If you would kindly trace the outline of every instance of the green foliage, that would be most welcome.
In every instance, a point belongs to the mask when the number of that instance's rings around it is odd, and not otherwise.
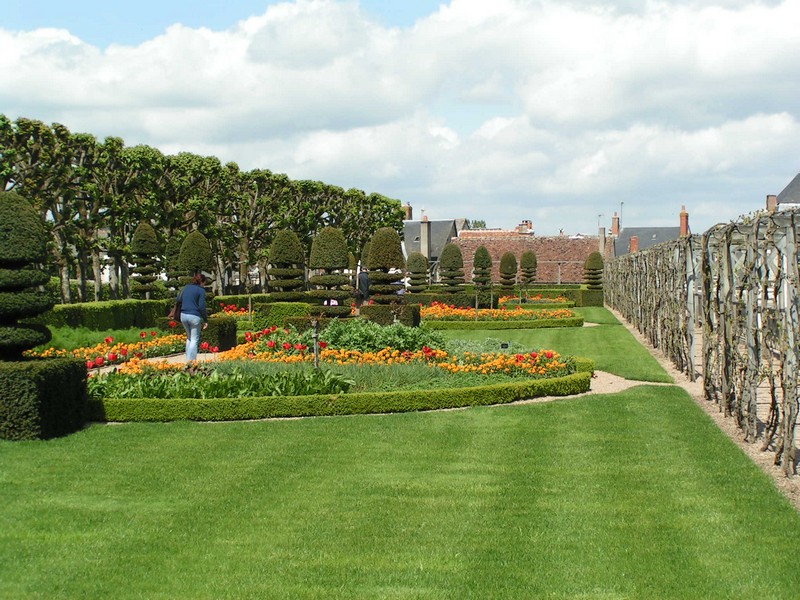
[[[465,280],[463,266],[463,258],[460,246],[452,243],[447,243],[443,249],[440,258],[440,274],[442,282],[442,293],[450,294],[463,292]]]
[[[476,250],[473,257],[473,272],[472,281],[477,288],[482,289],[490,286],[492,275],[492,259],[487,249],[483,246],[479,246]]]
[[[135,266],[132,270],[133,274],[133,282],[131,288],[134,293],[138,293],[142,298],[149,298],[153,288],[152,284],[158,279],[157,275],[160,273],[159,258],[162,251],[155,231],[149,222],[141,221],[134,232],[131,244]]]
[[[530,286],[535,282],[537,273],[537,258],[535,252],[531,250],[523,252],[520,259],[520,283],[524,286]]]
[[[505,404],[520,400],[544,396],[568,396],[589,391],[591,376],[587,371],[558,378],[518,381],[477,387],[433,389],[422,395],[418,390],[395,392],[370,392],[336,395],[207,399],[172,399],[167,401],[150,398],[127,399],[111,398],[90,402],[90,415],[95,420],[120,421],[176,421],[181,420],[214,421],[291,417],[406,412],[486,405]]]
[[[205,272],[209,273],[213,271],[213,252],[207,238],[200,231],[193,231],[186,236],[181,244],[178,262],[180,271],[187,277],[191,277],[195,274],[201,272]]]
[[[273,300],[287,302],[300,299],[305,296],[297,294],[305,287],[304,251],[299,239],[295,233],[289,230],[282,230],[277,233],[270,247],[270,260],[268,272],[269,282]]]
[[[347,243],[341,229],[330,227],[324,227],[314,239],[312,244],[309,262],[309,269],[321,269],[329,272],[347,269],[349,261]]]
[[[83,327],[94,330],[138,328],[154,327],[168,311],[171,306],[171,300],[114,300],[107,301],[67,305],[56,305],[51,310],[36,318],[35,322],[56,327]]]
[[[279,267],[303,267],[305,263],[305,256],[302,244],[296,234],[290,230],[285,229],[278,231],[270,246],[269,253],[269,258],[270,264]]]
[[[131,251],[136,255],[160,255],[162,251],[161,245],[156,234],[155,230],[149,222],[145,221],[141,221],[134,232],[131,242]]]
[[[435,292],[429,292],[409,294],[405,294],[405,301],[408,303],[417,303],[426,306],[430,305],[435,301],[461,308],[475,308],[476,292],[477,287],[478,308],[497,308],[498,295],[492,293],[487,289],[481,289],[476,286],[471,290],[454,294],[447,294]]]
[[[505,293],[511,293],[516,283],[517,272],[518,268],[516,257],[512,252],[506,252],[501,256],[500,265],[500,280],[501,290]]]
[[[345,317],[350,315],[349,304],[352,297],[352,291],[349,287],[350,277],[340,272],[347,267],[349,262],[347,244],[343,234],[340,229],[326,226],[315,239],[312,244],[311,256],[309,264],[310,268],[322,270],[324,274],[314,275],[309,279],[309,283],[318,287],[309,291],[309,296],[317,301],[321,306],[315,310],[326,316],[340,316]],[[337,305],[331,307],[328,303],[332,300],[336,301]]]
[[[286,319],[294,317],[308,317],[311,313],[311,307],[308,303],[302,302],[275,302],[267,304],[258,304],[254,306],[255,312],[253,321],[255,329],[260,330],[273,326],[284,327]]]
[[[409,284],[408,291],[412,293],[417,292],[422,292],[428,286],[428,275],[429,265],[428,260],[421,252],[412,252],[408,256],[406,265],[409,277]]]
[[[588,256],[584,264],[584,281],[589,290],[602,290],[603,274],[604,263],[602,256],[599,252],[595,251]]]
[[[420,304],[404,304],[394,303],[392,304],[382,304],[365,305],[361,307],[360,315],[362,318],[380,325],[389,325],[396,322],[411,327],[418,327],[420,323]]]
[[[566,328],[582,327],[584,322],[583,317],[573,317],[575,318],[557,319],[540,319],[528,321],[423,321],[422,325],[422,329],[439,330],[506,330],[521,329]]]
[[[390,227],[383,227],[376,231],[370,243],[370,247],[368,259],[368,269],[371,271],[380,271],[387,272],[391,269],[405,269],[405,263],[402,252],[401,241],[397,231]]]
[[[181,232],[175,232],[168,238],[165,249],[165,266],[167,278],[167,286],[175,295],[180,285],[179,278],[183,277],[180,267],[180,251],[185,235]]]
[[[10,440],[46,439],[74,432],[83,427],[86,402],[86,385],[87,371],[83,361],[69,358],[30,360],[8,362],[0,361],[0,438]]]
[[[226,316],[218,315],[216,316],[210,316],[208,320],[208,327],[201,331],[200,343],[207,342],[210,347],[216,347],[221,351],[229,350],[237,345],[237,320],[231,316]]]
[[[433,348],[442,348],[445,340],[441,334],[416,327],[410,327],[399,323],[395,323],[384,326],[362,319],[350,319],[348,320],[334,320],[329,323],[320,334],[320,339],[326,342],[332,347],[340,347],[359,350],[363,352],[376,352],[387,347],[402,351],[407,350],[414,351],[426,346]]]
[[[142,398],[165,399],[190,398],[232,398],[278,396],[296,396],[346,393],[352,384],[349,380],[328,370],[307,369],[275,372],[268,375],[251,373],[239,368],[220,370],[211,365],[201,365],[194,369],[175,373],[166,373],[155,370],[148,370],[140,374],[133,375],[113,373],[91,377],[88,387],[89,397],[96,401],[107,397],[116,398]]]
[[[44,313],[53,306],[53,297],[39,288],[47,282],[47,274],[35,267],[37,263],[45,261],[47,234],[42,220],[27,200],[12,192],[0,192],[0,360],[19,360],[23,352],[49,340],[49,331],[41,327],[19,324],[20,319],[35,317]]]

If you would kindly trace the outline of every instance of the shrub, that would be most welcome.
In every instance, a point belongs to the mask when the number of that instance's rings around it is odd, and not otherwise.
[[[491,285],[492,271],[492,259],[487,249],[483,246],[479,246],[476,250],[473,259],[473,273],[472,280],[476,288],[480,290],[487,288]]]
[[[463,257],[460,247],[452,243],[447,243],[443,249],[439,260],[440,274],[443,286],[442,291],[446,293],[458,293],[464,291],[464,281],[465,283]]]
[[[403,257],[400,238],[397,232],[393,228],[385,227],[377,230],[370,243],[368,263],[370,286],[370,298],[377,304],[388,304],[402,301],[396,293],[404,287],[402,281],[402,272],[405,267],[405,261]]]
[[[23,352],[50,340],[50,331],[41,325],[17,323],[21,319],[35,317],[44,313],[54,305],[52,295],[43,292],[40,288],[49,281],[49,276],[36,266],[47,258],[47,234],[42,220],[26,199],[12,192],[1,192],[0,197],[0,360],[20,360]]]
[[[399,323],[411,327],[418,327],[420,323],[420,308],[419,304],[396,304],[382,305],[375,304],[362,306],[360,316],[364,319],[382,325],[390,325],[394,323]]]
[[[350,278],[342,272],[348,267],[348,252],[346,240],[341,230],[333,227],[324,227],[313,240],[309,262],[309,269],[321,270],[323,274],[313,275],[308,282],[317,287],[309,291],[309,296],[324,306],[314,309],[324,316],[331,316],[350,317],[350,300],[352,296],[352,291],[349,287]],[[337,306],[325,305],[323,303],[332,300],[336,300]]]
[[[237,322],[235,318],[230,316],[211,316],[208,320],[208,327],[201,331],[200,343],[207,342],[210,347],[216,347],[221,351],[229,350],[237,345]]]
[[[584,264],[584,281],[589,290],[602,290],[603,272],[604,264],[603,259],[600,253],[594,250],[587,258]]]
[[[46,439],[74,432],[82,427],[85,421],[87,369],[83,361],[71,358],[52,358],[7,362],[0,361],[0,438],[10,440]]]
[[[186,236],[181,245],[178,262],[180,270],[184,276],[178,280],[182,285],[188,282],[194,274],[201,272],[211,273],[213,270],[213,253],[210,245],[206,237],[198,231],[193,231]]]
[[[161,249],[155,230],[147,221],[141,221],[134,232],[131,243],[131,250],[135,264],[132,270],[133,280],[131,288],[133,293],[138,294],[143,298],[149,299],[151,291],[160,271],[159,260]]]
[[[421,252],[413,252],[409,254],[406,265],[409,277],[409,284],[408,291],[412,293],[424,291],[428,285],[428,275],[429,265],[428,260]]]
[[[518,266],[516,258],[512,252],[506,252],[501,256],[500,265],[500,280],[501,290],[506,293],[513,293],[516,282]]]
[[[526,289],[535,282],[537,273],[537,258],[535,252],[531,250],[523,252],[520,259],[520,283]]]
[[[115,300],[108,301],[66,305],[56,305],[51,310],[37,318],[36,322],[56,327],[83,327],[93,330],[126,329],[136,327],[147,327],[160,326],[172,302],[165,300]]]
[[[173,296],[177,294],[177,291],[180,286],[179,279],[184,276],[180,268],[180,262],[179,260],[182,243],[185,237],[184,233],[176,231],[168,239],[165,249],[165,266],[167,278],[166,286],[172,293],[169,295]]]
[[[299,239],[295,233],[289,230],[279,230],[276,235],[270,247],[269,258],[268,276],[272,299],[285,302],[304,299],[305,295],[303,291],[305,284],[305,260],[304,251]]]
[[[286,326],[286,318],[308,317],[311,313],[311,307],[308,303],[298,302],[274,302],[274,303],[254,305],[254,329],[259,330],[273,326],[282,327]]]
[[[326,342],[332,347],[339,347],[368,352],[376,352],[387,347],[397,350],[418,350],[425,346],[437,348],[443,347],[444,339],[439,333],[411,327],[398,323],[389,324],[385,326],[362,319],[333,320],[322,331],[320,339]]]

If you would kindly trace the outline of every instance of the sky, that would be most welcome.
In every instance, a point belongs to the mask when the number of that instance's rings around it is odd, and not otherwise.
[[[681,207],[685,205],[694,234],[763,208],[767,194],[778,194],[800,170],[800,0],[775,1],[523,0],[242,0],[212,1],[4,0],[0,28],[0,114],[65,124],[72,132],[121,137],[127,145],[147,144],[169,154],[187,151],[237,163],[244,171],[257,168],[388,196],[412,205],[415,218],[484,220],[489,228],[510,229],[529,218],[537,235],[595,235],[618,212],[622,226],[677,226]]]

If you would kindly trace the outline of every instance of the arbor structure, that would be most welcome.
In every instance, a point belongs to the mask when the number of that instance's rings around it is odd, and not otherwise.
[[[292,230],[281,230],[276,235],[270,247],[268,273],[271,298],[277,301],[293,301],[302,300],[306,297],[304,291],[305,283],[305,259],[303,247],[298,237]]]
[[[439,261],[439,266],[442,283],[442,291],[445,293],[458,293],[463,291],[465,282],[463,257],[460,247],[451,243],[447,243],[443,249]]]
[[[44,326],[18,324],[20,319],[36,316],[50,309],[54,300],[38,288],[49,280],[49,275],[39,266],[47,257],[47,234],[43,221],[27,200],[12,192],[0,192],[0,360],[17,360],[22,358],[22,352],[50,341],[50,331]]]
[[[350,317],[350,300],[352,296],[352,289],[349,285],[350,279],[344,272],[349,267],[349,259],[347,243],[341,229],[326,226],[313,240],[308,266],[312,270],[320,271],[309,278],[309,283],[316,288],[309,290],[309,295],[322,304],[321,311],[323,315],[331,317]]]
[[[370,285],[370,297],[376,304],[388,304],[402,300],[397,293],[404,287],[402,281],[405,264],[399,235],[393,228],[384,227],[377,230],[369,245],[368,266]]]

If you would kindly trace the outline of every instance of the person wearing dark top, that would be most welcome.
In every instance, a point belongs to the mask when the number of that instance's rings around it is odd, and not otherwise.
[[[369,301],[369,280],[366,268],[362,267],[357,277],[357,282],[355,298],[355,305],[358,313],[358,311],[363,303]]]
[[[204,275],[196,274],[190,283],[182,289],[178,297],[181,302],[181,322],[186,332],[187,336],[185,349],[187,361],[193,361],[197,358],[201,329],[207,328],[207,312],[205,300],[205,290],[203,286],[206,280]]]

